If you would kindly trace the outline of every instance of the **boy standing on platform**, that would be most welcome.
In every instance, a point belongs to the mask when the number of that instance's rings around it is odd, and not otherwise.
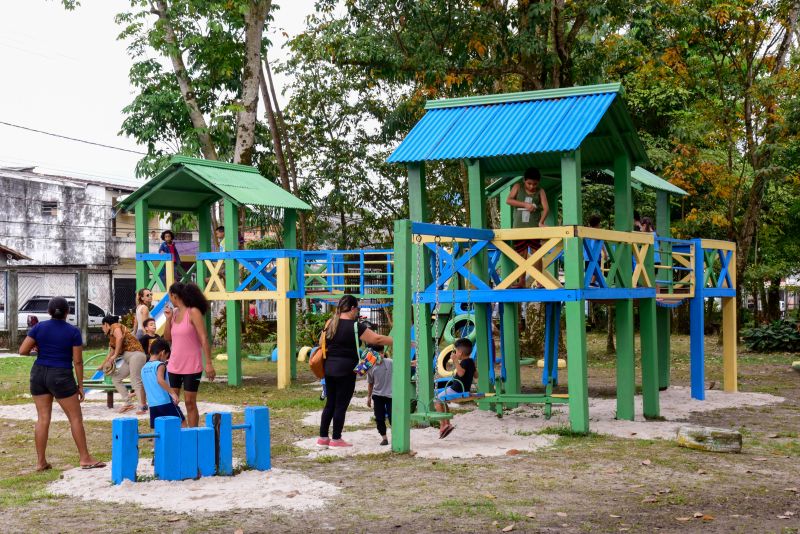
[[[549,211],[549,207],[545,191],[539,187],[541,179],[541,173],[536,167],[530,167],[525,171],[522,184],[517,183],[512,186],[506,201],[508,205],[514,208],[513,228],[534,228],[546,226],[545,221]],[[536,239],[522,239],[514,242],[514,248],[524,259],[528,257],[529,251],[534,252],[540,248],[540,241]],[[520,278],[517,287],[525,287],[525,273]],[[541,270],[541,265],[537,264],[537,269]]]

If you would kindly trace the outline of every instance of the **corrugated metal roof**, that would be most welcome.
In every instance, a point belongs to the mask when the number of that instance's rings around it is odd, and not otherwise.
[[[392,163],[411,163],[416,162],[516,156],[576,150],[586,137],[593,132],[618,95],[616,91],[601,93],[524,101],[430,109],[387,160]]]
[[[120,203],[121,208],[127,210],[136,202],[145,197],[152,209],[173,209],[177,211],[190,211],[210,202],[223,198],[227,198],[240,205],[256,205],[288,209],[311,210],[309,205],[274,183],[260,175],[257,169],[247,166],[180,156],[176,156],[171,159],[168,167]],[[174,184],[172,188],[165,186],[170,182]]]
[[[636,166],[631,172],[631,177],[632,181],[652,189],[666,192],[675,195],[688,196],[688,193],[680,187],[674,185],[660,177],[641,167]],[[614,172],[608,169],[604,169],[605,173],[613,177]]]

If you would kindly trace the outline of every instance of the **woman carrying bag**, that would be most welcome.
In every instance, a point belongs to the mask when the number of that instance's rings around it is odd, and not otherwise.
[[[322,414],[319,437],[316,443],[321,447],[348,447],[352,445],[341,438],[347,410],[354,393],[356,378],[354,369],[359,362],[359,354],[358,341],[373,345],[393,345],[392,337],[379,334],[357,321],[359,316],[359,300],[351,295],[344,295],[340,300],[333,316],[326,325],[324,333],[325,356],[324,363],[324,376],[327,392],[326,404]],[[331,437],[328,436],[332,421],[333,429]]]

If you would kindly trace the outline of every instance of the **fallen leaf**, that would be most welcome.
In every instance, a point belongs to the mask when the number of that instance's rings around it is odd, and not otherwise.
[[[789,516],[783,515],[778,515],[777,518],[780,519],[789,519]]]
[[[614,518],[620,518],[623,516],[612,514],[610,514],[609,517]]]
[[[697,472],[697,474],[702,475],[704,475],[708,473],[704,470],[700,469]]]
[[[642,484],[635,484],[637,485],[632,485],[628,487],[631,489],[638,489],[644,487],[644,485]]]
[[[791,511],[787,511],[783,514],[789,516],[794,516],[795,514],[796,513]]]
[[[702,518],[704,514],[700,512],[695,512],[693,515],[694,518]]]
[[[788,488],[784,488],[784,491],[787,491],[796,493],[800,493],[800,488],[796,487],[792,487]]]
[[[514,530],[515,524],[511,524],[509,525],[508,525],[501,530],[503,532],[510,532]]]
[[[691,520],[691,518],[689,517],[677,517],[676,520],[679,521],[686,522]]]
[[[517,455],[520,454],[520,451],[516,449],[510,449],[504,454],[511,456]]]
[[[496,520],[492,522],[493,527],[494,526],[498,526],[498,524],[499,524],[497,520]]]
[[[715,520],[715,517],[711,515],[707,514],[705,514],[700,518],[704,521],[711,521]]]
[[[778,438],[781,436],[778,434],[770,434],[765,437],[769,438],[774,439],[776,438]]]
[[[562,512],[558,512],[555,514],[559,517],[567,517],[567,513]]]
[[[289,491],[286,495],[287,498],[293,498],[299,495],[301,493],[297,490],[291,490],[293,491]]]
[[[660,494],[666,494],[671,493],[671,489],[667,488],[661,490],[659,490],[655,493]]]
[[[169,522],[176,522],[180,520],[182,518],[179,516],[171,516],[166,518],[166,520]]]
[[[529,512],[525,515],[529,518],[535,518],[536,516],[537,515],[533,512]]]
[[[485,493],[484,495],[486,498],[493,499],[493,501],[497,497],[490,493]]]
[[[624,528],[619,528],[619,531],[628,531],[631,529],[626,527]]]
[[[761,462],[766,461],[769,459],[765,457],[755,457],[751,459],[754,461],[758,461]]]
[[[646,460],[641,461],[641,465],[647,466],[651,465],[652,461],[648,459],[644,459]]]
[[[243,530],[241,529],[236,529],[234,532],[234,534],[243,534]]]
[[[643,503],[654,503],[658,502],[658,499],[656,497],[652,496],[649,496],[642,500]]]

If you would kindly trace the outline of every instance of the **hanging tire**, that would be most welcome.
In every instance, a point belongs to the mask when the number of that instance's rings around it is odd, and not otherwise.
[[[301,362],[305,362],[307,360],[310,353],[312,349],[312,347],[305,346],[300,349],[298,353],[297,360]]]
[[[445,341],[450,345],[460,338],[465,337],[474,343],[476,339],[476,332],[477,330],[475,322],[474,315],[470,314],[459,314],[449,320],[445,327],[443,335]],[[462,335],[465,329],[469,329],[468,330],[466,335]]]
[[[436,363],[436,373],[441,377],[450,377],[454,375],[454,370],[447,370],[446,367],[448,362],[450,361],[451,357],[455,350],[454,344],[449,344],[440,352],[437,358]]]

